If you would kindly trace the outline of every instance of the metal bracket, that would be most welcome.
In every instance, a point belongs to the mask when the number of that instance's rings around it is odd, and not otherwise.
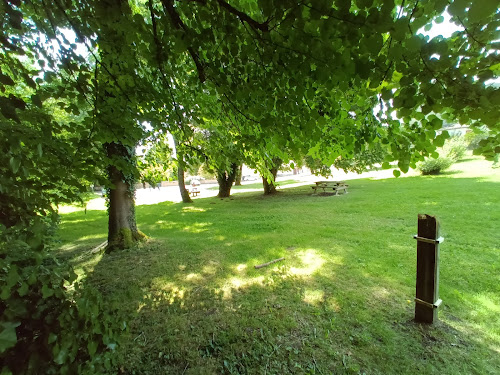
[[[444,238],[442,237],[440,237],[436,239],[430,239],[422,237],[417,236],[419,235],[414,235],[413,238],[417,240],[417,241],[434,244],[439,244],[444,242]]]
[[[442,304],[442,300],[440,299],[439,299],[433,303],[430,303],[422,300],[418,298],[415,298],[415,301],[416,303],[424,305],[430,308],[437,308]]]

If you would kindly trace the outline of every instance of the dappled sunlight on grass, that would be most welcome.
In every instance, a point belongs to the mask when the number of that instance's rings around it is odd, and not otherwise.
[[[295,257],[300,261],[301,265],[299,266],[291,266],[289,271],[291,275],[306,276],[311,276],[322,267],[325,261],[320,252],[314,249],[307,249],[296,254]]]
[[[238,195],[234,200],[198,199],[193,205],[163,204],[137,207],[138,227],[154,239],[133,249],[104,255],[89,252],[106,236],[106,217],[104,212],[79,212],[62,216],[60,253],[78,265],[92,271],[85,282],[102,291],[107,300],[129,314],[130,328],[120,352],[125,373],[173,374],[258,373],[278,374],[293,373],[333,373],[428,374],[493,373],[499,368],[500,316],[498,257],[498,224],[500,217],[499,174],[485,178],[465,178],[461,172],[446,176],[350,181],[350,194],[338,197],[312,197],[309,186],[293,188],[272,197],[263,197],[260,192]],[[439,312],[441,323],[427,327],[411,323],[414,312],[416,242],[411,236],[417,232],[417,213],[427,213],[439,216],[445,243],[441,246],[440,295],[444,302]],[[286,259],[258,270],[253,267],[282,257]]]
[[[195,223],[191,225],[185,226],[184,226],[182,230],[187,232],[198,233],[204,232],[209,230],[209,227],[213,225],[212,223],[206,223],[200,222],[202,223]]]
[[[213,261],[209,261],[207,265],[204,265],[202,269],[202,273],[208,275],[215,275],[220,269],[220,264],[217,262]]]
[[[186,280],[190,281],[192,280],[196,281],[200,281],[202,280],[202,276],[200,274],[196,273],[191,273],[186,276]]]
[[[248,265],[246,264],[240,264],[235,267],[235,269],[236,271],[241,272],[247,269]]]
[[[312,305],[317,306],[321,303],[324,302],[325,293],[323,290],[319,289],[305,289],[304,294],[303,301],[307,303]]]
[[[200,208],[201,207],[191,206],[184,206],[181,211],[184,212],[206,212],[206,209]]]
[[[265,280],[265,276],[261,275],[261,276],[241,278],[243,277],[232,277],[227,280],[225,284],[219,289],[222,293],[224,299],[231,299],[233,295],[233,291],[248,287],[253,285],[257,285],[262,286]]]
[[[66,251],[75,249],[82,245],[82,242],[94,242],[92,241],[98,239],[102,241],[106,239],[106,236],[105,236],[101,234],[96,234],[94,235],[89,235],[81,237],[75,240],[70,243],[65,244],[60,247],[61,252],[62,251]]]

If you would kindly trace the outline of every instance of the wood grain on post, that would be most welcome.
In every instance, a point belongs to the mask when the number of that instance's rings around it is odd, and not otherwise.
[[[424,240],[417,240],[417,264],[416,287],[415,321],[425,323],[434,323],[437,319],[437,307],[435,303],[438,299],[439,290],[438,286],[439,282],[439,242],[437,240],[439,236],[439,224],[436,217],[419,213],[418,218],[418,236],[419,238],[432,240],[428,242]]]

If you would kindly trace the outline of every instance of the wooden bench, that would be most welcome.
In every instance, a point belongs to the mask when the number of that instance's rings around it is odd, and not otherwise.
[[[331,190],[336,194],[334,195],[339,195],[340,192],[346,194],[348,194],[347,189],[349,185],[345,184],[345,182],[341,181],[320,181],[315,183],[315,186],[311,186],[311,187],[314,191],[315,194],[319,193],[320,188],[324,193]]]
[[[194,189],[188,190],[188,191],[191,196],[196,196],[201,192],[196,188],[192,188]]]

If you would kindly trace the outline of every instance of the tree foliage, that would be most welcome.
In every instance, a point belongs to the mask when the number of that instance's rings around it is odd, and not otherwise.
[[[171,131],[187,158],[201,151],[192,144],[197,129],[208,129],[224,139],[203,151],[213,165],[226,166],[226,173],[233,170],[233,148],[248,165],[263,166],[277,157],[285,163],[308,155],[328,165],[364,152],[366,145],[379,145],[388,150],[384,162],[396,161],[403,173],[443,145],[448,133],[437,134],[445,120],[487,129],[487,137],[480,142],[476,151],[492,159],[500,152],[500,90],[489,83],[500,75],[498,32],[500,17],[497,0],[355,0],[193,0],[53,0],[8,0],[1,2],[0,63],[0,135],[2,139],[0,158],[0,229],[4,238],[8,230],[34,251],[42,251],[46,244],[38,225],[55,220],[56,204],[75,199],[87,181],[101,180],[105,169],[110,196],[110,241],[119,249],[141,237],[134,220],[133,183],[138,174],[134,149],[143,138],[145,121],[156,131]],[[429,37],[421,30],[430,30],[433,24],[442,22],[446,10],[457,29],[450,37]],[[12,324],[6,334],[12,338]]]

